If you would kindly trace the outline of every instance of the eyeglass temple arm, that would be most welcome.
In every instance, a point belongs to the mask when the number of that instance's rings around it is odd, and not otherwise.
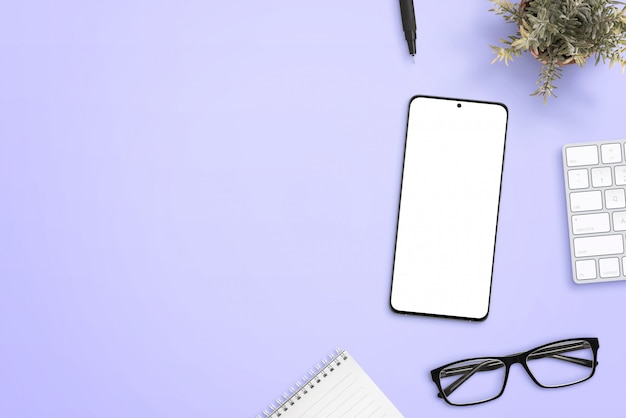
[[[504,365],[499,361],[492,361],[483,362],[473,366],[467,366],[447,369],[442,377],[447,377],[462,374],[464,375],[443,389],[447,397],[462,384],[466,381],[474,374],[479,371],[489,371],[501,368]],[[576,350],[583,348],[587,348],[585,342],[580,342],[552,348],[548,347],[532,353],[528,356],[528,359],[536,359],[548,357],[553,357],[562,360],[588,367],[593,367],[594,362],[591,360],[583,359],[560,355],[559,353]],[[442,397],[442,393],[438,393],[438,397]]]
[[[561,355],[560,353],[577,350],[583,348],[587,348],[586,343],[580,342],[582,343],[574,343],[563,346],[552,348],[548,347],[534,352],[529,355],[527,359],[531,360],[548,357],[553,357],[562,360],[577,364],[588,367],[593,367],[594,363],[592,360],[584,359],[573,357]]]

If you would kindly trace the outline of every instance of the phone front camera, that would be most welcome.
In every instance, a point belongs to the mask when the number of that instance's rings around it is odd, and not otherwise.
[[[462,104],[461,106],[461,103],[457,103],[457,108],[461,108]]]

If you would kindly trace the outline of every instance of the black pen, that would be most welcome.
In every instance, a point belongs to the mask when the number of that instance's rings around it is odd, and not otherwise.
[[[400,0],[400,5],[403,29],[405,33],[405,36],[410,54],[414,57],[416,53],[416,26],[414,9],[413,0]]]

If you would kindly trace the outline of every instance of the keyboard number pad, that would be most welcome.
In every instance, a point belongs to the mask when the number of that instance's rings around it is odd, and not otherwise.
[[[604,141],[570,144],[564,146],[562,151],[572,266],[573,282],[581,284],[606,282],[626,279],[626,139],[619,140]]]

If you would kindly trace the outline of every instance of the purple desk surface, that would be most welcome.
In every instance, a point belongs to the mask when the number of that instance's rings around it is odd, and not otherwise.
[[[0,17],[0,404],[1,417],[254,417],[335,347],[347,348],[406,417],[563,416],[613,416],[624,407],[626,283],[578,286],[571,279],[561,156],[564,143],[626,137],[625,117],[626,77],[614,66],[566,67],[554,101],[531,97],[540,65],[528,55],[510,64],[492,63],[490,46],[515,29],[489,11],[489,1],[416,2],[418,53],[413,64],[403,36],[397,1],[306,1],[222,2],[161,0],[93,2],[6,2]],[[505,102],[510,110],[490,316],[479,323],[393,314],[388,304],[408,101],[415,93]],[[509,354],[560,338],[597,335],[601,343],[597,375],[583,384],[559,390],[539,389],[519,367],[513,367],[505,393],[495,402],[463,409],[449,407],[437,398],[428,370],[454,360],[481,355]]]

